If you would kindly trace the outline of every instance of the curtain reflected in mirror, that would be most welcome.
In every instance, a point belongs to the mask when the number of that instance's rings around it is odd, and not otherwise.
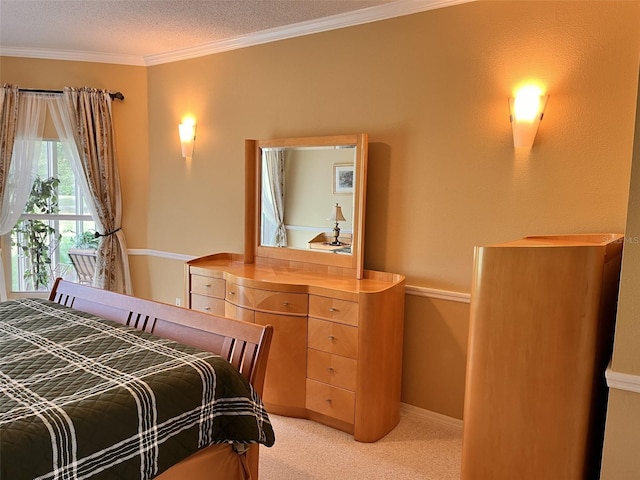
[[[278,149],[262,149],[262,186],[261,190],[262,216],[261,244],[270,246],[281,247],[287,247],[287,234],[284,221],[284,197],[285,175],[285,153],[284,149],[276,148]]]

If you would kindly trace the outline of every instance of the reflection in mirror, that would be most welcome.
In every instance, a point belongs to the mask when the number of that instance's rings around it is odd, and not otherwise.
[[[354,196],[356,153],[355,145],[340,146],[309,146],[261,148],[261,216],[260,245],[298,249],[312,249],[328,253],[351,254],[354,213]],[[336,205],[340,207],[342,218],[335,218]],[[340,235],[335,239],[334,229],[337,225]]]
[[[245,262],[294,262],[300,265],[315,265],[319,268],[338,269],[341,275],[350,275],[360,279],[364,273],[363,251],[366,192],[368,136],[362,134],[256,140],[245,140],[245,149],[247,165],[246,186],[245,241]],[[335,237],[336,223],[339,230],[337,242]],[[340,207],[341,216],[335,212]]]

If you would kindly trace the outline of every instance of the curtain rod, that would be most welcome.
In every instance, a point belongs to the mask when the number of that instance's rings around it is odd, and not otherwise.
[[[23,88],[19,89],[20,92],[43,93],[48,93],[61,94],[64,92],[61,90],[57,90],[35,89],[21,89]],[[115,99],[123,101],[125,97],[124,96],[121,92],[109,92],[109,94],[113,101],[113,99]]]

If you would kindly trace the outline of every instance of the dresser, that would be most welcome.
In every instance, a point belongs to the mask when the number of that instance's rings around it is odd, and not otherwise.
[[[598,480],[603,438],[607,392],[604,374],[611,357],[623,237],[616,234],[592,234],[525,237],[511,242],[477,248],[471,299],[471,313],[465,398],[462,461],[462,480],[534,480],[551,479],[574,480]]]
[[[277,260],[245,262],[242,255],[216,254],[189,261],[186,266],[187,296],[190,308],[263,325],[270,324],[275,328],[266,372],[263,401],[271,413],[310,419],[350,433],[360,442],[374,442],[388,433],[399,421],[402,357],[404,299],[405,278],[401,275],[364,270],[363,278],[359,279],[303,263],[294,265]]]
[[[263,400],[270,413],[310,419],[350,433],[360,442],[378,441],[396,426],[399,420],[401,385],[405,279],[402,275],[364,269],[364,245],[368,138],[365,133],[334,136],[291,138],[245,141],[245,242],[243,254],[217,253],[192,260],[186,263],[185,294],[189,308],[263,325],[272,325],[274,330],[263,389]]]

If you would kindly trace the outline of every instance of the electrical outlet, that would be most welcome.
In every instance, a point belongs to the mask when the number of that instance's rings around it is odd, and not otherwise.
[[[180,297],[176,297],[175,301],[175,305],[177,306],[181,306],[182,302],[181,298]]]

